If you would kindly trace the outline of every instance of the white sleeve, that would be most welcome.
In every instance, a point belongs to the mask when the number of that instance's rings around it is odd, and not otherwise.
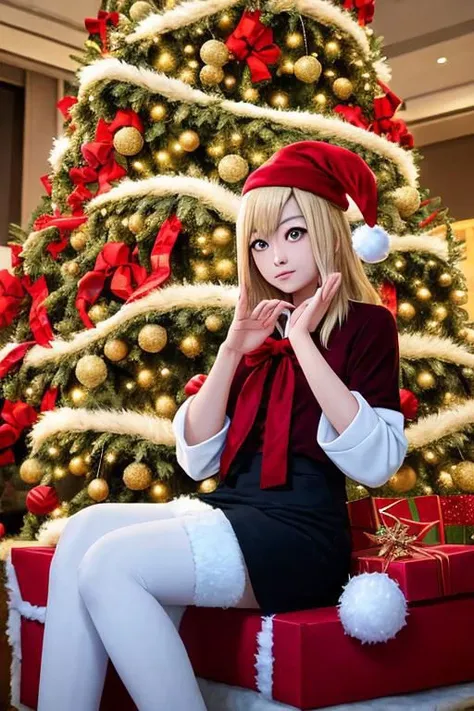
[[[184,435],[185,416],[190,403],[195,396],[193,395],[186,399],[178,409],[172,421],[172,427],[176,440],[176,454],[178,463],[189,476],[198,482],[219,472],[221,455],[225,445],[227,433],[230,425],[230,418],[226,415],[223,428],[212,437],[196,445],[187,445]]]
[[[392,409],[377,407],[372,408],[359,392],[350,390],[360,405],[358,413],[346,429],[340,435],[332,425],[323,412],[318,426],[317,442],[332,461],[350,478],[364,485],[375,488],[384,485],[403,463],[408,446],[408,441],[404,433],[404,417],[402,413]]]

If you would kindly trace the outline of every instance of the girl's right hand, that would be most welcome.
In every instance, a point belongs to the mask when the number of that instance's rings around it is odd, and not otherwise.
[[[241,285],[239,297],[232,322],[225,341],[226,347],[243,355],[259,347],[274,330],[278,318],[282,311],[288,308],[292,310],[296,307],[291,303],[277,299],[260,301],[249,315],[248,310],[248,304],[245,286]]]

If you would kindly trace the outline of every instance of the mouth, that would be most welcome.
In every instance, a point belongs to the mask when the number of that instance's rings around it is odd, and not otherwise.
[[[287,277],[294,273],[294,269],[293,271],[288,271],[280,273],[276,278],[278,278],[278,279]]]

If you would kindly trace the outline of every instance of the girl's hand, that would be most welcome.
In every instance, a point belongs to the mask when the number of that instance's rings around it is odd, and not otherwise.
[[[314,295],[301,303],[293,312],[290,317],[290,330],[288,336],[290,342],[295,339],[303,335],[307,335],[315,330],[326,313],[334,296],[339,288],[341,281],[341,273],[336,272],[328,275],[322,286],[318,288]]]
[[[233,320],[224,343],[225,346],[243,355],[259,347],[274,330],[278,317],[285,308],[295,309],[294,304],[277,299],[261,301],[249,314],[246,288],[242,283],[240,287],[240,293]]]

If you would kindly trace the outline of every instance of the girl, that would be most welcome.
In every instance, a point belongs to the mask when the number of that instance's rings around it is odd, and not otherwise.
[[[173,419],[178,463],[196,481],[221,473],[216,491],[193,498],[183,496],[164,504],[104,504],[85,509],[69,519],[57,547],[51,568],[41,671],[38,711],[95,711],[99,706],[109,656],[140,711],[167,709],[204,711],[205,705],[178,630],[186,605],[259,608],[266,614],[335,604],[350,571],[350,533],[346,506],[345,475],[367,486],[378,486],[387,481],[403,462],[407,448],[399,397],[399,357],[396,324],[390,312],[382,306],[352,247],[350,230],[344,211],[348,206],[346,192],[354,199],[369,225],[376,224],[376,178],[362,159],[346,149],[314,141],[302,141],[283,148],[246,179],[237,225],[237,252],[240,295],[229,332],[201,389],[182,404]]]

